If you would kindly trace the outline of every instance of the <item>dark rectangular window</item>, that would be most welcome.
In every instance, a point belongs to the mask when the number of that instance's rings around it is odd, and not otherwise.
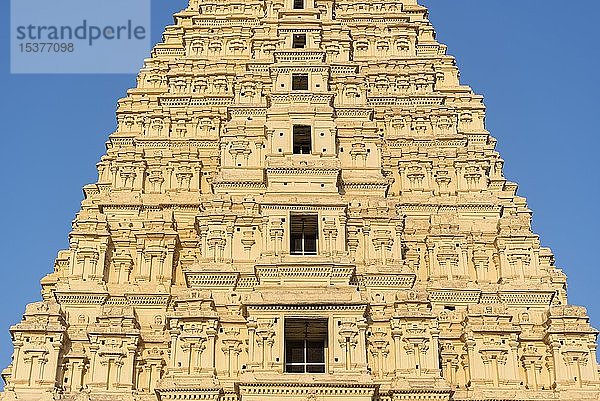
[[[304,0],[293,0],[293,8],[296,9],[303,9],[305,8],[304,4]]]
[[[308,74],[292,74],[292,90],[308,90],[309,83]]]
[[[305,48],[307,39],[306,38],[306,34],[295,34],[294,33],[293,38],[292,48]]]
[[[284,325],[285,351],[285,372],[290,373],[325,373],[326,360],[325,355],[328,334],[327,323],[327,319],[286,319]]]
[[[304,125],[293,125],[293,154],[311,154],[312,148],[311,127]]]
[[[295,255],[317,255],[318,228],[318,215],[291,215],[290,224],[290,254]]]

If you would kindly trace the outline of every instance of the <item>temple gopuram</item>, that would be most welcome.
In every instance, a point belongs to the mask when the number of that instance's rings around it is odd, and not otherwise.
[[[495,140],[486,129],[484,99],[460,82],[456,61],[436,39],[426,8],[411,0],[190,0],[188,8],[176,14],[138,75],[137,86],[118,102],[116,131],[110,135],[98,168],[98,182],[84,186],[84,199],[72,225],[68,249],[59,251],[52,272],[41,280],[42,301],[27,305],[23,320],[10,329],[14,350],[12,363],[1,373],[6,385],[1,401],[339,401],[599,401],[600,378],[596,352],[598,331],[591,327],[585,308],[568,304],[565,275],[531,228],[532,213],[514,183],[506,180]]]

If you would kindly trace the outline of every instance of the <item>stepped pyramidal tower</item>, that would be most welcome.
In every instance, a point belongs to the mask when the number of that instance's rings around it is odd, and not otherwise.
[[[600,400],[600,381],[596,353],[597,331],[590,326],[585,308],[567,304],[565,275],[553,263],[553,255],[531,230],[531,212],[514,184],[505,179],[495,141],[485,129],[483,99],[461,83],[454,58],[437,42],[425,8],[410,0],[191,0],[187,9],[179,12],[139,74],[137,85],[117,106],[118,129],[108,139],[107,150],[98,165],[99,181],[84,188],[85,199],[73,223],[68,250],[59,251],[53,271],[41,281],[43,301],[28,305],[22,321],[10,328],[14,349],[12,363],[1,373],[6,385],[1,400],[163,401],[170,400],[241,401],[560,400]]]

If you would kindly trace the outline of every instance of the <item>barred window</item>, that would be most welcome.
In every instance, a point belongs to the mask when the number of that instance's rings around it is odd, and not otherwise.
[[[311,154],[312,150],[312,137],[311,132],[312,130],[310,126],[302,125],[293,125],[293,154]]]
[[[318,215],[296,215],[292,214],[290,220],[290,254],[295,255],[317,255],[318,226]]]
[[[325,373],[326,367],[325,359],[327,344],[327,319],[286,319],[284,325],[285,351],[285,373]]]
[[[306,47],[307,39],[306,34],[293,34],[292,48],[304,48]]]
[[[309,84],[309,79],[308,74],[292,74],[292,90],[308,90]]]

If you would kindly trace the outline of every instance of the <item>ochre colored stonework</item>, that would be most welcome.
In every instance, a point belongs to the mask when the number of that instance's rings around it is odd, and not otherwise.
[[[590,327],[585,308],[567,305],[566,277],[553,263],[553,255],[531,230],[531,210],[502,173],[503,163],[484,124],[485,108],[481,98],[459,82],[455,61],[436,40],[425,9],[413,0],[191,0],[188,9],[178,13],[140,72],[137,84],[117,106],[118,129],[109,137],[106,154],[98,165],[99,181],[84,188],[85,198],[73,224],[69,248],[58,253],[53,272],[41,281],[43,301],[28,305],[22,322],[12,327],[13,362],[1,373],[7,384],[1,400],[140,400],[266,401],[535,400],[599,400],[600,384],[596,353],[596,330]]]

